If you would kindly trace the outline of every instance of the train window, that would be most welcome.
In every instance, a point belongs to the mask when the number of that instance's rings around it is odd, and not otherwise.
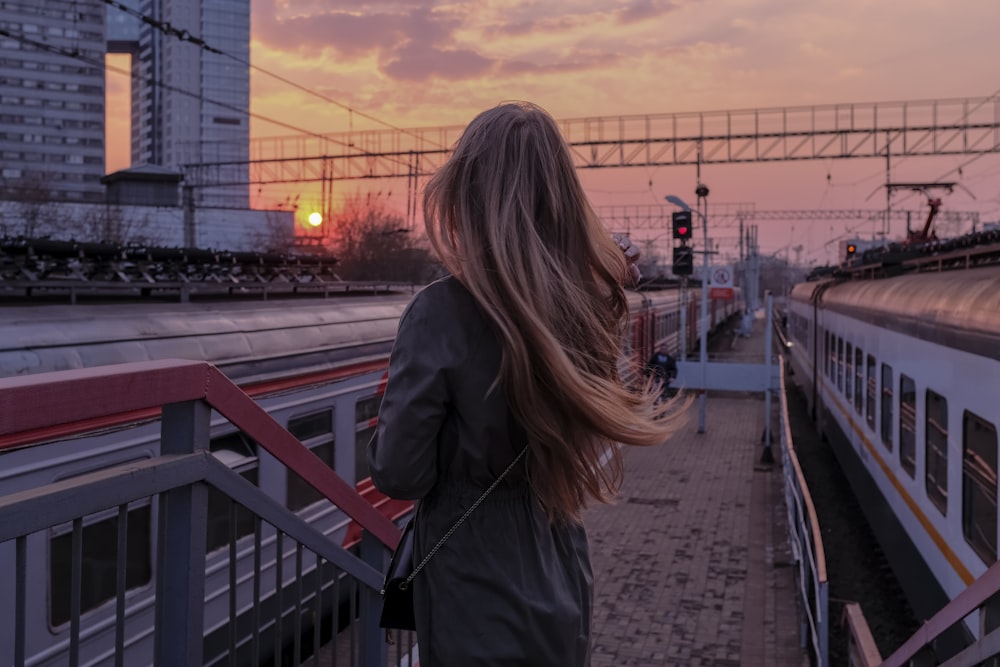
[[[892,414],[893,400],[893,387],[892,370],[891,366],[883,363],[881,367],[881,429],[880,433],[883,444],[891,453],[892,449],[892,426],[894,422]]]
[[[947,400],[942,396],[928,389],[925,396],[925,432],[926,436],[925,457],[925,486],[928,497],[944,516],[947,510],[947,496],[948,492],[947,475],[947,435],[948,431]]]
[[[992,565],[997,559],[997,436],[996,426],[965,410],[963,420],[962,526],[964,537],[986,565]]]
[[[303,442],[316,438],[332,436],[333,432],[333,409],[326,409],[321,411],[290,419],[288,425],[288,431],[298,439]]]
[[[258,482],[258,444],[241,431],[213,438],[210,443],[210,450],[215,457],[234,470],[250,483],[256,486]],[[211,552],[229,543],[230,535],[230,516],[231,499],[213,487],[209,486],[206,544],[206,553]],[[237,503],[236,526],[237,539],[254,532],[254,517],[252,513]]]
[[[378,412],[381,404],[382,394],[357,400],[355,414],[356,429],[355,444],[355,483],[368,478],[370,474],[367,462],[367,447],[374,433],[377,421]]]
[[[111,511],[85,518],[82,533],[81,589],[80,611],[85,613],[117,597],[118,513]],[[50,541],[50,622],[53,628],[71,621],[71,576],[73,561],[73,533],[71,523],[59,528]],[[151,551],[150,504],[145,502],[130,509],[127,513],[125,583],[126,591],[147,585],[152,578]]]
[[[824,331],[824,371],[827,377],[832,378],[833,374],[832,373],[833,364],[831,358],[831,352],[830,335],[829,331]]]
[[[355,482],[371,477],[367,461],[367,447],[373,436],[375,431],[375,425],[370,426],[365,426],[356,431],[355,448],[356,448],[355,461]]]
[[[358,424],[377,418],[382,400],[382,394],[357,400],[355,410],[355,420]]]
[[[844,356],[844,342],[842,338],[837,337],[837,375],[836,379],[837,389],[843,391]]]
[[[844,383],[844,393],[849,405],[853,395],[853,386],[854,382],[853,375],[853,361],[854,357],[852,344],[848,342],[846,345],[845,364]]]
[[[297,438],[332,469],[336,470],[335,461],[334,412],[331,408],[290,419],[287,430]],[[286,505],[291,511],[296,511],[324,499],[322,495],[292,470],[288,470],[286,476]]]
[[[855,409],[858,415],[862,415],[862,410],[864,395],[864,355],[860,347],[856,347],[855,350],[854,366],[855,370],[854,383],[854,401]]]
[[[916,391],[915,382],[904,374],[900,374],[900,400],[899,437],[899,453],[901,466],[911,477],[915,477],[916,449]]]
[[[230,537],[230,513],[231,501],[229,497],[210,486],[208,493],[208,507],[206,547],[207,554],[229,543]],[[236,539],[241,538],[254,532],[254,514],[237,502],[236,507]],[[239,473],[242,477],[255,486],[258,482],[258,470],[255,466]]]
[[[241,431],[239,431],[210,439],[210,452],[223,463],[232,468],[236,468],[246,464],[256,462],[258,444],[251,438]]]
[[[836,371],[837,367],[836,356],[836,337],[832,332],[830,335],[830,354],[828,360],[830,368],[829,369],[829,375],[831,383],[835,383],[836,379]]]
[[[875,415],[876,407],[877,382],[875,373],[876,365],[875,358],[869,354],[866,360],[866,405],[865,413],[866,421],[870,429],[874,432],[876,419]]]

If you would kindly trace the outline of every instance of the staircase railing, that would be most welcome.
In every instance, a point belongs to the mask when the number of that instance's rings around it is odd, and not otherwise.
[[[320,637],[330,636],[343,646],[347,664],[384,667],[391,656],[378,622],[380,575],[400,530],[217,369],[208,363],[166,360],[0,379],[0,448],[34,440],[31,433],[61,425],[81,427],[113,415],[162,409],[160,455],[85,474],[0,497],[0,559],[9,554],[11,581],[0,586],[13,592],[0,610],[10,627],[0,626],[0,663],[21,666],[31,657],[43,664],[77,664],[97,660],[112,664],[206,665],[220,656],[221,664],[257,663],[268,651],[282,665],[282,651],[291,651],[294,662],[319,648]],[[344,549],[217,460],[209,451],[209,427],[213,408],[324,495],[363,529],[357,556]],[[60,525],[72,546],[65,591],[51,591],[66,598],[68,633],[41,648],[24,612],[31,604],[46,604],[45,596],[32,588],[50,574],[35,558]],[[85,527],[97,513],[107,517],[117,540],[114,613],[102,620],[80,613],[89,582],[82,581]],[[228,599],[206,601],[206,536],[209,489],[221,492],[230,502]],[[133,577],[143,577],[128,568],[128,524],[133,508],[153,507],[155,546],[144,594],[134,593]],[[247,557],[246,538],[237,545],[236,515],[248,511],[253,521],[252,558]],[[228,606],[227,624],[206,628],[205,608],[210,604]],[[313,648],[300,646],[303,637],[311,637]],[[289,648],[284,637],[296,637]]]

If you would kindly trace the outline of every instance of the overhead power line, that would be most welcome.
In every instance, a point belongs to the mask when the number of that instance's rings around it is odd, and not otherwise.
[[[168,22],[160,21],[128,6],[117,0],[102,0],[108,5],[123,11],[167,35],[192,44],[208,52],[226,57],[253,70],[275,79],[285,84],[347,111],[351,116],[356,115],[391,129],[414,136],[412,132],[357,109],[279,74],[253,64],[249,61],[211,46],[201,38],[192,34],[188,30],[176,28]]]
[[[165,83],[152,76],[147,78],[148,83],[252,118],[266,122],[354,150],[353,156],[360,157],[375,155],[369,151],[358,149],[352,144],[261,114],[196,93]],[[0,34],[41,50],[76,60],[95,67],[131,77],[132,72],[94,60],[75,50],[70,50],[35,40],[0,27]],[[390,160],[404,165],[402,161],[389,157]]]

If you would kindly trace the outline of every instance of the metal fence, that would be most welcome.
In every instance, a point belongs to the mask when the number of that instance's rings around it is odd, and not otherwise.
[[[185,665],[304,664],[335,664],[385,667],[413,656],[414,638],[410,633],[397,633],[392,646],[378,625],[382,572],[400,531],[213,366],[200,362],[160,361],[63,372],[0,380],[0,448],[32,440],[34,432],[73,431],[102,418],[162,406],[160,454],[0,496],[0,563],[7,564],[0,581],[0,663],[16,665]],[[323,494],[363,529],[357,549],[344,549],[221,462],[209,452],[209,426],[213,408]],[[206,562],[210,501],[228,507],[228,520],[212,527],[225,556]],[[100,570],[93,564],[95,548],[111,549],[115,556]],[[95,608],[91,602],[103,594],[109,600]],[[45,443],[33,444],[43,456]]]
[[[801,636],[802,646],[811,648],[813,663],[819,667],[827,667],[829,663],[829,586],[822,538],[815,509],[794,449],[789,422],[785,382],[784,358],[779,357],[781,383],[779,392],[780,440],[784,459],[783,470],[788,529],[793,556],[798,565],[797,569],[799,594],[802,605]]]

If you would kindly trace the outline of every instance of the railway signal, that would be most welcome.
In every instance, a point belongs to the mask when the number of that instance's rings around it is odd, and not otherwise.
[[[690,240],[692,237],[692,215],[690,211],[677,211],[672,214],[673,239]]]
[[[675,275],[682,276],[692,275],[693,271],[693,248],[685,245],[673,248],[673,272]]]

